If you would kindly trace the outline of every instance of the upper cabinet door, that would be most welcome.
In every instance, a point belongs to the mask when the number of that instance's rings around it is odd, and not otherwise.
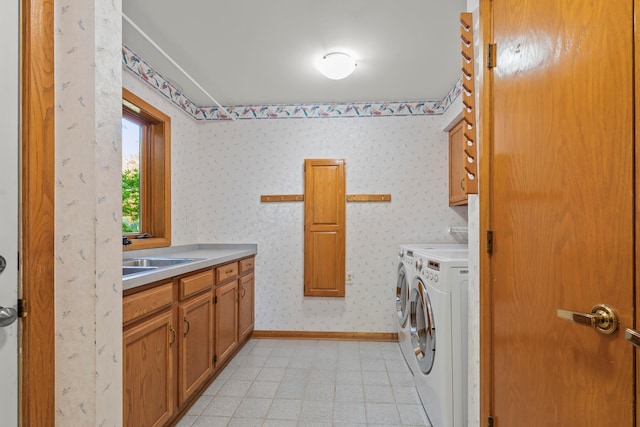
[[[318,159],[314,160],[306,159],[305,164],[305,213],[304,274],[304,296],[345,297],[345,235],[346,227],[345,208],[346,200],[345,163],[343,159]]]

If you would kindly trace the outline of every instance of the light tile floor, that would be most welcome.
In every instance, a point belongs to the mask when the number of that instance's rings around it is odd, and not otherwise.
[[[252,339],[239,352],[177,425],[181,427],[192,426],[261,426],[265,427],[312,426],[322,427],[327,426],[343,427],[352,426],[430,426],[415,388],[411,374],[396,343],[374,342],[293,340],[262,340]]]

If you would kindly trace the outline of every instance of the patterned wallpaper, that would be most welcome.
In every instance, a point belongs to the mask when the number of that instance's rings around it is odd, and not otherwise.
[[[120,217],[121,208],[120,179],[121,66],[119,53],[121,40],[113,35],[121,33],[121,0],[82,2],[67,0],[55,3],[55,47],[56,145],[55,244],[56,382],[55,387],[56,425],[117,426],[122,423],[122,338],[121,334],[122,320]]]
[[[174,245],[201,242],[232,243],[257,243],[259,252],[256,262],[256,329],[391,332],[395,330],[392,314],[397,245],[407,242],[453,242],[457,236],[447,234],[447,226],[466,226],[466,207],[448,208],[448,145],[443,120],[446,116],[373,117],[315,120],[255,120],[207,122],[195,122],[170,105],[166,98],[131,73],[124,73],[123,82],[125,87],[172,116],[172,192]],[[303,194],[303,159],[323,157],[345,158],[347,165],[347,193],[392,193],[392,203],[347,204],[347,270],[354,272],[354,285],[347,285],[346,299],[303,298],[303,203],[260,203],[260,194]]]
[[[468,213],[469,217],[469,309],[468,315],[469,319],[468,356],[469,354],[468,367],[468,426],[480,426],[480,319],[480,283],[479,254],[480,248],[479,233],[480,229],[479,200],[477,195],[469,195]]]
[[[425,241],[440,242],[455,241],[447,232],[447,226],[466,225],[466,208],[448,208],[447,135],[440,130],[439,116],[327,120],[291,120],[226,122],[202,126],[200,136],[190,148],[200,154],[195,170],[200,193],[198,225],[200,240],[206,242],[256,242],[259,252],[256,262],[256,329],[325,331],[394,332],[395,326],[392,311],[393,305],[397,247],[400,243]],[[345,299],[303,298],[303,203],[260,203],[260,194],[303,194],[303,162],[305,158],[346,158],[347,193],[391,193],[392,203],[353,203],[347,205],[346,269],[353,272],[354,284],[347,286]]]

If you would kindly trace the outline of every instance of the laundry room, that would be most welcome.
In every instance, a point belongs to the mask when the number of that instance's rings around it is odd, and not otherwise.
[[[389,426],[474,427],[585,426],[601,419],[614,426],[638,426],[640,391],[638,309],[640,305],[640,200],[638,196],[640,67],[639,1],[577,0],[274,0],[267,2],[136,0],[13,0],[4,2],[0,30],[3,43],[0,185],[0,412],[3,426]]]
[[[56,4],[55,13],[55,281],[55,339],[48,356],[56,362],[50,392],[55,398],[55,425],[67,425],[80,418],[86,425],[391,425],[460,427],[479,424],[478,357],[478,222],[477,190],[467,188],[477,173],[457,166],[452,177],[452,139],[470,107],[463,100],[472,95],[461,71],[461,27],[472,30],[478,1],[456,0],[443,5],[359,0],[241,5],[122,0],[88,5]],[[348,77],[326,77],[318,68],[332,55],[343,55],[353,62]],[[134,150],[127,154],[127,125],[133,129]],[[430,53],[416,55],[412,39],[426,39],[419,46]],[[146,348],[153,348],[157,357],[150,362]],[[244,18],[223,26],[227,16]],[[135,198],[140,212],[127,210]],[[125,195],[132,179],[138,187]]]

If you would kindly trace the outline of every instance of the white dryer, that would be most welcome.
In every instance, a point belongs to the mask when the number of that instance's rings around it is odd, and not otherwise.
[[[414,382],[426,412],[433,426],[444,427],[462,427],[467,425],[467,391],[468,269],[468,251],[436,250],[413,251],[416,265],[416,276],[414,280],[410,304],[410,326],[413,354],[418,369],[414,373]]]
[[[415,374],[417,370],[417,365],[411,340],[409,316],[412,287],[416,274],[415,268],[414,251],[425,250],[440,250],[463,251],[467,251],[467,245],[463,244],[404,244],[399,246],[397,274],[395,298],[395,315],[398,327],[398,337],[400,348],[411,372]]]

